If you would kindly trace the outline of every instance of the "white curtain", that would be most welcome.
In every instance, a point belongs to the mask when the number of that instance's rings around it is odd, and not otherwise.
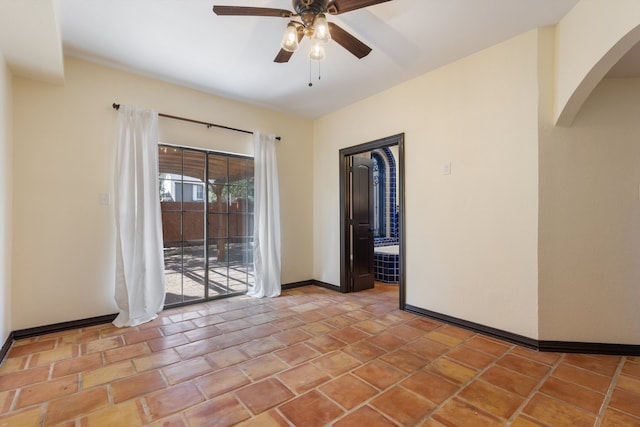
[[[115,178],[115,210],[117,239],[116,244],[116,269],[115,300],[121,312],[112,323],[118,327],[138,325],[154,319],[163,308],[165,295],[164,282],[164,265],[162,231],[158,182],[158,152],[157,133],[158,115],[156,111],[138,109],[131,106],[122,105],[119,110],[119,126]]]
[[[278,175],[274,135],[264,135],[259,132],[254,132],[254,262],[255,284],[246,294],[255,297],[275,297],[281,294],[281,252],[279,194]]]

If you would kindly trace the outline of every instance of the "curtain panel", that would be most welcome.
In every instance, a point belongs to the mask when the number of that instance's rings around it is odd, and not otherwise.
[[[145,110],[130,106],[122,105],[119,110],[119,126],[115,173],[115,192],[114,202],[116,226],[116,254],[115,299],[120,311],[113,324],[118,327],[135,326],[154,319],[163,308],[165,295],[164,282],[164,264],[161,216],[158,183],[158,140],[157,136],[158,112]]]
[[[281,294],[281,249],[279,191],[278,172],[275,145],[275,136],[262,134],[256,131],[254,135],[254,260],[255,285],[249,289],[247,294],[254,297],[275,297]]]

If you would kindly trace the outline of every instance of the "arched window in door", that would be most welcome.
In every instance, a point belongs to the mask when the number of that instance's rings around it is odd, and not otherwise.
[[[374,219],[374,238],[397,238],[398,234],[398,229],[396,197],[396,166],[395,158],[392,152],[388,147],[372,150],[371,155],[373,163],[374,205],[375,218]]]
[[[373,183],[374,187],[373,191],[374,195],[374,210],[375,214],[374,219],[374,238],[386,237],[385,222],[386,217],[385,212],[385,207],[386,203],[385,196],[386,191],[385,170],[385,162],[378,152],[372,152],[373,172]]]

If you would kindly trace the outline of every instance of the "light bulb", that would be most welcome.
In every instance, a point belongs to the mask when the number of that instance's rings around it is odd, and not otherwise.
[[[298,39],[298,33],[295,24],[289,23],[285,31],[282,41],[281,45],[282,49],[289,52],[293,52],[297,49],[299,44]]]
[[[325,51],[323,46],[322,43],[315,39],[313,39],[311,45],[311,50],[310,48],[309,58],[316,61],[320,61],[324,60],[325,56]]]
[[[324,14],[320,12],[316,17],[314,21],[314,31],[313,38],[317,40],[322,43],[326,43],[330,41],[331,37],[327,20]]]

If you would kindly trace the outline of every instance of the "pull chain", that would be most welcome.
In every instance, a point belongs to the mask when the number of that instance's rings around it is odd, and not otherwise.
[[[312,79],[312,62],[313,62],[310,58],[309,61],[309,81],[308,86],[311,87],[313,86]],[[318,81],[322,80],[321,79],[321,64],[320,66],[321,61],[317,61],[318,63]]]

